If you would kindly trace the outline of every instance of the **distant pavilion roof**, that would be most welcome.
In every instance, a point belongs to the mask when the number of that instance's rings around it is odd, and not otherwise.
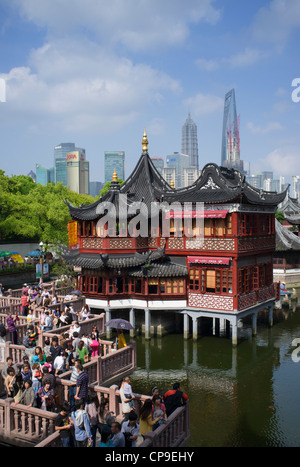
[[[299,250],[300,250],[300,237],[299,237],[289,230],[281,225],[281,223],[276,219],[275,219],[276,241],[276,251]]]

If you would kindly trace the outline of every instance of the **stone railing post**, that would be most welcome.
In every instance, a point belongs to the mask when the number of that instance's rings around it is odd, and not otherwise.
[[[5,410],[4,421],[5,425],[4,429],[4,433],[8,438],[11,436],[13,419],[12,414],[10,407],[11,407],[11,403],[15,401],[14,400],[13,398],[8,398],[6,399],[5,400]]]
[[[119,404],[118,397],[116,393],[117,389],[118,391],[118,386],[116,385],[112,385],[109,389],[109,411],[113,412],[117,415],[119,415]]]

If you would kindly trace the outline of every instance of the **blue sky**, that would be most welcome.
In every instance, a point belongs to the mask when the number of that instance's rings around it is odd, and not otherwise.
[[[259,170],[273,170],[276,176],[284,175],[289,180],[292,175],[300,175],[300,103],[292,102],[292,81],[300,76],[299,53],[300,29],[300,0],[97,0],[0,0],[0,77],[6,81],[6,102],[0,103],[0,167],[8,174],[27,174],[38,163],[49,168],[53,165],[53,147],[62,142],[71,142],[86,149],[92,180],[104,180],[104,151],[117,150],[126,151],[126,177],[132,171],[141,153],[141,141],[145,126],[148,134],[150,156],[163,156],[181,150],[181,129],[189,111],[198,127],[199,167],[209,162],[220,163],[223,106],[226,92],[235,87],[238,112],[240,116],[241,156],[247,168],[250,162],[252,173]]]

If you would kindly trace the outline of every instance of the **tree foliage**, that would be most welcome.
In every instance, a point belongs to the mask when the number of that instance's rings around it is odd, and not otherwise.
[[[277,211],[275,215],[276,219],[282,224],[285,218],[284,213],[282,211],[278,210]]]
[[[0,169],[0,241],[13,239],[24,240],[38,240],[44,243],[59,243],[67,244],[68,239],[67,224],[71,219],[66,200],[75,206],[79,206],[83,204],[90,204],[95,201],[93,197],[73,192],[59,183],[55,185],[49,183],[45,186],[35,183],[30,177],[21,175],[9,177]]]

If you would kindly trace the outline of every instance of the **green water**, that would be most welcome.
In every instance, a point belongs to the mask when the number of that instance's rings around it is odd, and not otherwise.
[[[274,314],[274,326],[269,329],[265,321],[259,322],[257,336],[252,338],[250,327],[244,324],[239,333],[241,339],[237,348],[233,349],[229,338],[210,335],[203,336],[196,342],[183,340],[182,334],[170,335],[160,338],[153,338],[149,343],[141,337],[136,337],[137,349],[137,369],[132,376],[133,392],[149,394],[152,386],[158,386],[161,393],[170,388],[175,381],[180,381],[182,390],[189,396],[190,408],[191,436],[189,446],[198,447],[248,446],[252,447],[271,446],[300,446],[300,363],[295,363],[292,359],[292,352],[297,348],[292,345],[293,338],[300,338],[300,311],[283,313],[281,311]]]

